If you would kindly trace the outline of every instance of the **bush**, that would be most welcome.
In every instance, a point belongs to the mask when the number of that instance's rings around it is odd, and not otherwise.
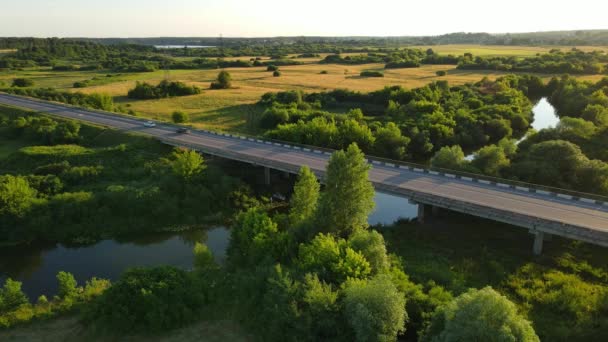
[[[197,288],[195,278],[187,272],[174,267],[164,266],[149,269],[139,268],[132,269],[123,274],[119,280],[94,301],[84,314],[85,322],[121,332],[146,331],[162,331],[182,326],[196,319],[197,315],[205,301],[205,297]]]
[[[328,71],[326,70],[324,70],[319,73],[321,74],[328,74]]]
[[[278,66],[274,65],[268,65],[267,70],[268,71],[277,71],[279,69]]]
[[[218,74],[216,82],[211,83],[211,89],[228,89],[232,87],[231,75],[226,71],[222,71]]]
[[[170,82],[163,79],[157,86],[153,86],[145,82],[137,82],[136,87],[128,91],[128,98],[140,99],[149,99],[162,98],[176,96],[183,96],[200,94],[201,90],[195,86],[189,86],[182,82]]]
[[[172,114],[172,119],[174,123],[184,123],[189,122],[190,119],[188,114],[184,112],[178,111],[174,111]]]
[[[437,76],[446,76],[447,74],[447,72],[442,70],[438,71],[436,73]]]
[[[540,341],[530,322],[517,313],[517,307],[505,297],[496,292],[490,286],[480,290],[472,289],[458,297],[447,305],[441,307],[435,312],[431,323],[421,341]]]
[[[277,70],[273,72],[273,76],[275,77],[279,77],[281,76],[281,72]]]
[[[31,79],[21,78],[15,78],[13,81],[12,86],[15,87],[31,87],[35,84],[34,83]]]
[[[384,75],[382,72],[376,71],[364,71],[360,73],[361,78],[362,77],[384,77]]]

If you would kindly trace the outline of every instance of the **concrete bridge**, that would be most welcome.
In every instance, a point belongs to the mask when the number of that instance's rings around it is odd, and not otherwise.
[[[608,247],[608,204],[602,197],[553,189],[541,186],[491,179],[485,177],[432,170],[419,166],[369,158],[373,167],[368,176],[377,190],[405,197],[419,204],[419,219],[424,220],[434,206],[527,228],[535,236],[533,250],[535,254],[541,254],[543,241],[546,234],[556,235]],[[193,129],[188,135],[175,133],[176,126],[168,124],[159,124],[155,127],[144,127],[144,119],[99,111],[82,109],[66,105],[0,93],[0,103],[47,113],[56,116],[152,136],[167,144],[194,149],[204,153],[265,167],[267,180],[272,169],[296,174],[302,165],[308,165],[319,178],[323,179],[331,151],[254,138]]]

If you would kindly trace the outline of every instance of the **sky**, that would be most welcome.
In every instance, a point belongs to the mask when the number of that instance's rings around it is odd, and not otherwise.
[[[433,35],[455,32],[488,32],[493,33],[593,29],[608,29],[607,11],[608,0],[511,0],[507,1],[485,0],[365,0],[308,0],[304,1],[270,0],[255,1],[217,0],[21,0],[15,1],[3,0],[0,12],[0,36],[69,37],[203,37],[215,37],[221,34],[226,37],[317,36],[410,36]]]

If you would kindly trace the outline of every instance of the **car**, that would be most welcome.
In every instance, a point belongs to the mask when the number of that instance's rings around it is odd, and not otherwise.
[[[144,124],[144,126],[149,127],[154,127],[157,125],[152,121],[146,121]]]
[[[176,132],[181,134],[185,134],[190,132],[189,129],[188,129],[184,127],[181,127],[177,129]]]

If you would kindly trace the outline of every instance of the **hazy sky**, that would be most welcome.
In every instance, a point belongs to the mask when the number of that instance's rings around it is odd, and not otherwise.
[[[219,36],[279,36],[314,35],[329,36],[362,35],[396,36],[405,35],[433,35],[454,32],[518,32],[608,28],[608,0],[510,0],[506,1],[480,0],[424,0],[420,1],[396,0],[308,0],[304,1],[254,0],[241,1],[231,0],[22,0],[13,1],[3,0],[0,12],[0,36],[77,37]]]

